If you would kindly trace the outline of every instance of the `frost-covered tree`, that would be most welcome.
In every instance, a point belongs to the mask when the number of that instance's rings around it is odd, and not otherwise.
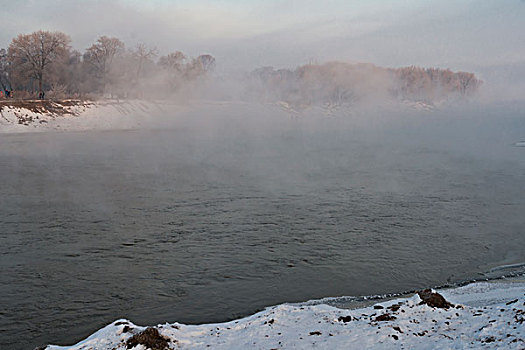
[[[53,97],[57,96],[61,93],[71,95],[79,95],[86,90],[84,85],[89,81],[85,68],[84,62],[82,58],[82,54],[76,50],[71,51],[67,60],[63,67],[59,72],[57,81],[52,82],[51,87],[52,87]]]
[[[101,80],[106,80],[110,71],[112,68],[115,58],[124,51],[125,47],[124,43],[120,39],[113,37],[101,36],[97,41],[97,42],[87,49],[84,58],[85,62],[93,67],[95,73]]]
[[[145,69],[146,64],[151,63],[158,53],[158,50],[155,48],[149,48],[146,44],[142,43],[137,45],[135,49],[131,52],[134,59],[135,59],[137,68],[136,73],[136,78],[140,78],[144,72],[144,67]]]
[[[193,80],[206,75],[212,72],[215,67],[215,58],[212,56],[207,54],[205,55],[201,55],[196,58],[193,58],[187,65],[186,63],[186,68],[184,74],[186,80]]]
[[[158,65],[162,72],[164,82],[171,91],[176,91],[183,83],[183,78],[186,67],[186,62],[187,58],[186,55],[179,51],[178,51],[167,54],[169,55],[159,57]]]
[[[55,79],[59,65],[63,65],[69,57],[70,43],[70,39],[68,35],[60,32],[39,31],[25,35],[21,34],[12,40],[8,50],[8,57],[13,78],[18,77],[22,79],[35,79],[38,84],[38,91],[43,92],[45,82]]]
[[[201,55],[197,57],[197,61],[201,63],[202,68],[206,73],[211,72],[215,69],[216,63],[216,61],[214,57],[208,54],[204,54],[206,55]]]
[[[166,69],[181,72],[183,71],[185,62],[186,62],[187,57],[182,52],[178,51],[170,53],[168,55],[160,57],[158,64],[162,67]]]

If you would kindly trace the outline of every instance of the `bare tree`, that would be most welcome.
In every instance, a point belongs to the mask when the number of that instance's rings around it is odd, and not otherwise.
[[[1,49],[0,50],[0,90],[6,90],[10,88],[9,80],[8,67],[8,59],[7,52],[8,51],[3,48]]]
[[[49,78],[46,75],[51,73],[54,67],[64,62],[68,57],[70,46],[70,38],[66,34],[59,32],[38,31],[33,33],[25,35],[20,34],[17,38],[13,39],[8,50],[8,56],[13,69],[20,75],[38,80],[38,91],[42,94],[45,79]]]
[[[184,73],[186,69],[186,64],[187,58],[181,51],[177,51],[168,54],[168,55],[160,57],[158,64],[162,70],[163,81],[167,84],[167,86],[171,91],[175,91],[182,85],[183,81]]]
[[[61,85],[65,88],[67,94],[73,95],[77,95],[81,93],[81,88],[86,81],[86,76],[84,70],[84,63],[82,60],[82,54],[76,50],[71,51],[67,60],[63,67],[59,73],[59,80],[62,84],[55,82],[51,84],[51,92],[56,92],[61,89],[57,88]]]
[[[475,91],[481,84],[480,80],[476,79],[475,75],[473,73],[463,72],[456,73],[459,85],[459,89],[462,95],[465,95],[471,92],[471,91]]]
[[[186,56],[181,51],[177,51],[175,52],[170,53],[166,56],[164,56],[160,57],[159,61],[159,65],[164,68],[170,70],[174,70],[178,72],[180,72],[183,70],[185,61],[186,61]]]
[[[197,59],[200,63],[204,72],[211,72],[215,69],[216,61],[214,57],[208,54],[204,54],[206,55],[201,55],[197,57]]]
[[[106,36],[102,36],[97,41],[97,42],[87,49],[85,57],[87,63],[93,65],[99,77],[104,78],[106,77],[110,70],[115,57],[124,50],[125,46],[123,42],[117,38],[111,38]]]
[[[153,58],[157,56],[158,52],[157,48],[149,48],[144,44],[142,43],[137,45],[137,47],[132,52],[133,57],[137,60],[137,70],[136,74],[137,78],[140,77],[143,72],[145,64],[149,61],[153,60]]]
[[[184,73],[185,79],[190,80],[196,79],[205,75],[213,70],[215,66],[215,58],[212,56],[207,54],[205,55],[201,55],[196,58],[193,58],[187,65]]]

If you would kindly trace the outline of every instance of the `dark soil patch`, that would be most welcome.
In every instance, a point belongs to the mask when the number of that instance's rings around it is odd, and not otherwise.
[[[0,112],[3,107],[19,108],[23,108],[39,114],[64,115],[72,115],[73,113],[68,109],[63,107],[69,107],[82,105],[83,106],[88,106],[93,104],[93,102],[86,101],[80,100],[70,100],[72,99],[64,100],[0,100]]]
[[[489,336],[491,337],[487,337],[483,340],[481,341],[484,343],[486,343],[495,342],[496,340],[494,336]]]
[[[135,335],[129,339],[128,339],[126,343],[127,349],[130,349],[140,344],[151,350],[169,350],[169,344],[170,340],[159,333],[157,329],[149,327],[142,332]]]
[[[399,328],[401,327],[395,326],[391,328],[393,328],[393,329],[401,333],[405,333]]]
[[[388,309],[394,312],[398,311],[401,305],[397,304],[392,304],[394,305],[389,306]]]
[[[453,304],[447,301],[446,300],[443,296],[438,293],[432,292],[431,289],[426,289],[417,293],[422,300],[421,304],[425,304],[432,307],[441,308],[447,309],[454,306]]]
[[[392,321],[396,319],[396,317],[389,314],[382,314],[384,315],[377,316],[375,319],[375,321]]]
[[[349,322],[352,321],[352,317],[350,316],[340,316],[338,319],[339,322],[342,322],[340,321],[347,323],[345,322]]]

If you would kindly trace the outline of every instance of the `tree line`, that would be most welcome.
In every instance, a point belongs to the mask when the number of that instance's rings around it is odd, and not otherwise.
[[[71,38],[62,32],[37,31],[29,34],[21,34],[14,38],[7,49],[0,49],[0,91],[14,91],[17,98],[69,97],[166,98],[191,92],[191,88],[205,81],[215,66],[215,58],[208,54],[190,58],[178,50],[159,57],[158,50],[143,43],[128,49],[122,40],[114,37],[102,36],[82,53],[71,48]],[[286,101],[295,105],[336,104],[350,104],[371,98],[385,97],[403,100],[434,102],[467,96],[477,91],[482,83],[473,73],[452,71],[448,69],[414,67],[385,68],[366,63],[354,64],[339,62],[332,62],[323,64],[311,64],[300,66],[295,69],[276,69],[267,67],[256,69],[236,83],[242,88],[241,98],[271,101]],[[203,94],[206,88],[196,92]]]
[[[0,47],[0,87],[3,92],[14,90],[17,98],[31,98],[49,95],[56,97],[120,97],[124,98],[165,97],[175,93],[190,82],[196,81],[207,76],[215,67],[215,57],[206,54],[195,57],[190,57],[179,51],[174,51],[164,56],[159,56],[158,50],[143,43],[128,49],[122,40],[114,37],[102,36],[82,53],[71,48],[71,38],[65,33],[40,30],[29,34],[21,34],[14,38],[7,49]]]
[[[345,104],[351,104],[368,99],[389,98],[398,100],[419,101],[431,103],[454,99],[461,99],[476,92],[483,83],[473,73],[465,72],[453,72],[449,69],[415,67],[389,68],[380,67],[367,63],[353,64],[341,62],[332,62],[323,64],[311,64],[300,66],[293,70],[287,69],[275,69],[271,67],[265,67],[254,70],[248,77],[249,91],[256,98],[262,98],[269,101],[282,100],[296,105]]]

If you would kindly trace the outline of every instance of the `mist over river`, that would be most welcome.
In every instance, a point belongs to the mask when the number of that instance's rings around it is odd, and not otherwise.
[[[378,112],[368,120],[339,116],[292,116],[272,106],[241,104],[208,104],[176,115],[162,114],[158,122],[137,130],[17,134],[0,136],[0,349],[30,349],[40,344],[72,344],[118,318],[127,318],[140,325],[169,322],[206,323],[244,317],[266,306],[332,296],[355,296],[397,292],[478,278],[494,267],[525,262],[525,148],[512,145],[525,138],[523,108],[470,108],[403,115]]]

